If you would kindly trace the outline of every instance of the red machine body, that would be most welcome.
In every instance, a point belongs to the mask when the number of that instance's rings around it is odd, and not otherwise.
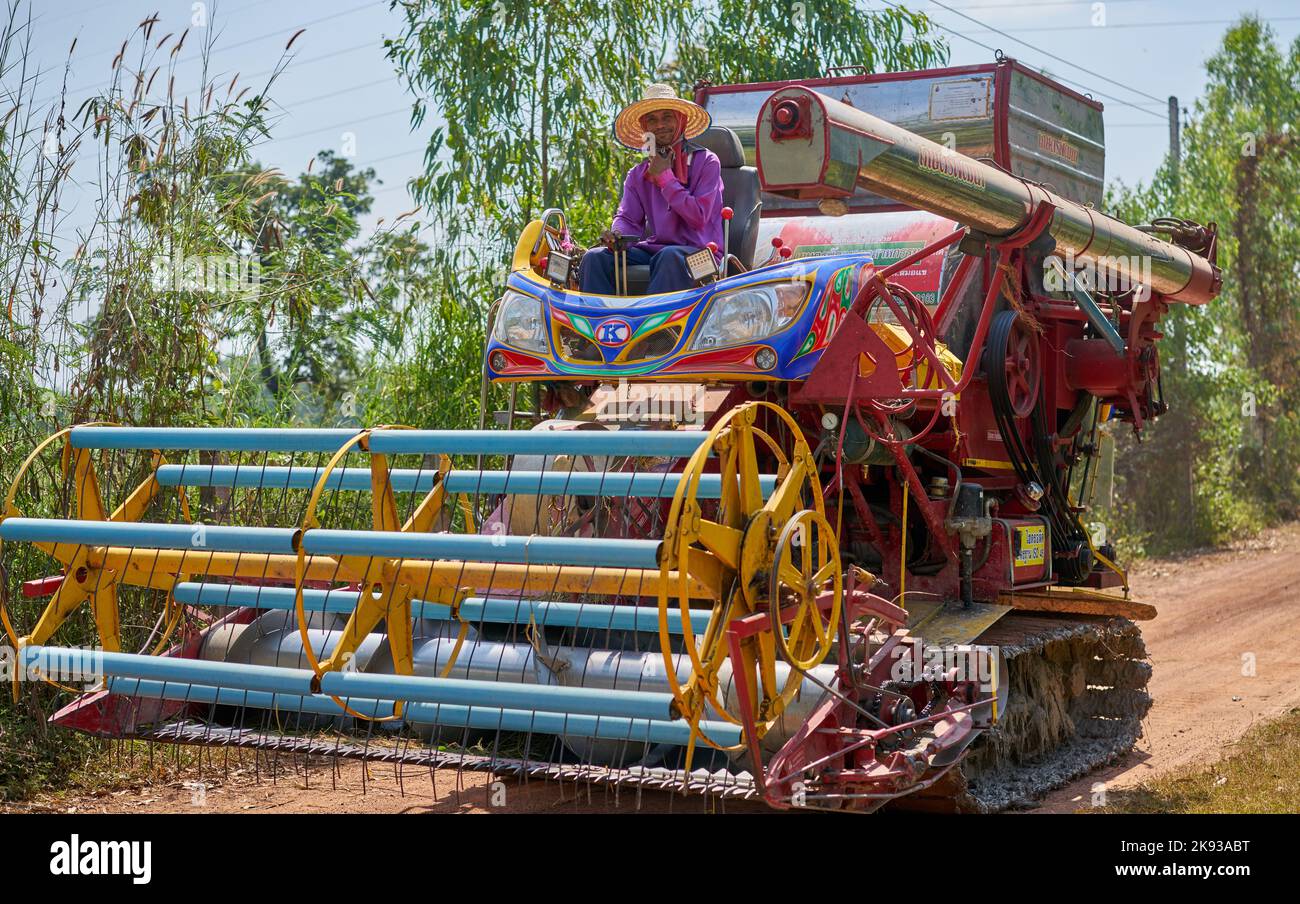
[[[869,249],[877,269],[848,309],[829,347],[806,382],[788,388],[788,403],[815,425],[830,411],[850,446],[868,445],[872,452],[831,484],[850,498],[855,516],[844,525],[846,549],[870,549],[869,566],[894,590],[993,602],[1009,590],[1059,583],[1111,586],[1123,582],[1110,550],[1094,549],[1079,514],[1102,423],[1120,419],[1139,429],[1165,409],[1159,390],[1158,321],[1171,303],[1203,303],[1218,291],[1213,230],[1180,223],[1173,243],[1095,212],[1102,199],[1104,147],[1100,104],[1008,59],[991,65],[754,85],[702,86],[696,96],[720,125],[735,127],[758,167],[764,190],[764,239],[794,257]],[[980,491],[977,538],[953,524],[962,486]],[[885,341],[881,323],[903,334],[904,349]],[[960,367],[948,367],[944,352],[957,356]]]
[[[696,96],[720,124],[736,128],[758,168],[764,191],[764,237],[781,257],[869,250],[877,267],[845,311],[830,345],[806,381],[773,390],[835,459],[825,473],[827,499],[839,500],[842,553],[871,571],[900,608],[924,602],[958,610],[1000,604],[1032,610],[1017,594],[1044,594],[1060,584],[1095,591],[1047,608],[1108,618],[1134,614],[1096,591],[1127,584],[1114,553],[1081,518],[1097,474],[1103,424],[1125,422],[1137,432],[1163,411],[1157,347],[1160,318],[1173,303],[1204,304],[1219,291],[1215,228],[1175,220],[1137,228],[1100,214],[1104,173],[1101,105],[1009,60],[994,65],[762,85],[702,86]],[[819,785],[825,797],[865,806],[887,794],[879,775],[900,776],[887,745],[863,734],[862,701],[850,694],[830,702],[771,764],[768,779],[790,794],[789,779],[811,764],[837,763]],[[957,738],[972,725],[954,704],[960,690],[932,683],[918,713],[945,707],[945,737]],[[924,775],[910,776],[912,793],[936,781],[961,755],[938,751]],[[874,659],[866,668],[874,685],[887,680]]]

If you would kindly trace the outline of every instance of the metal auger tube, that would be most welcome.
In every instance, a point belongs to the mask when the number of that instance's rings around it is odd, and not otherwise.
[[[555,647],[484,640],[474,632],[456,653],[455,631],[450,625],[425,622],[427,634],[415,638],[414,675],[440,676],[454,658],[448,677],[468,681],[555,686],[617,692],[667,693],[671,690],[659,650],[629,651],[565,645]],[[300,635],[294,621],[284,613],[271,612],[249,625],[225,625],[210,633],[200,653],[205,660],[271,667],[300,668],[305,660]],[[822,700],[823,691],[816,681],[805,678],[800,692],[764,740],[764,749],[777,750]],[[370,674],[387,672],[393,667],[381,635],[370,635],[357,651],[356,668]],[[612,759],[620,754],[612,749],[601,751],[585,728],[573,723],[561,734],[566,744],[587,758]],[[462,728],[459,710],[449,710],[449,720],[438,717],[434,709],[426,707],[407,714],[408,723],[433,725]],[[318,628],[309,631],[312,645],[318,652],[330,652],[342,632]],[[736,706],[731,669],[725,665],[719,676],[719,690],[728,709]],[[825,685],[833,681],[835,667],[824,664],[811,671],[814,677]],[[725,739],[734,728],[711,713],[706,721]],[[678,678],[682,682],[690,675],[690,660],[683,654],[677,658]],[[789,675],[789,665],[777,663],[778,679],[783,683]],[[344,716],[336,707],[322,709],[320,715]],[[680,741],[659,741],[663,743],[685,743],[685,734]],[[655,730],[657,737],[672,733]]]
[[[858,186],[890,199],[943,216],[990,236],[1006,236],[1027,225],[1041,205],[1050,205],[1053,213],[1048,228],[1058,250],[1130,277],[1129,262],[1143,258],[1150,263],[1150,288],[1173,300],[1191,304],[1205,304],[1218,293],[1222,279],[1220,270],[1207,259],[981,161],[966,156],[862,110],[798,85],[778,89],[764,104],[757,123],[757,162],[766,191],[797,198],[848,198]]]

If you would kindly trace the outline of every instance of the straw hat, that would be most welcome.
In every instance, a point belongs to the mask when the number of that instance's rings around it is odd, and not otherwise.
[[[630,148],[639,149],[644,143],[644,130],[640,123],[641,117],[652,110],[669,109],[682,113],[686,120],[684,139],[693,139],[708,129],[711,123],[711,116],[704,108],[693,102],[679,98],[669,84],[651,84],[645,91],[641,99],[627,106],[619,113],[614,122],[614,135],[620,143]]]

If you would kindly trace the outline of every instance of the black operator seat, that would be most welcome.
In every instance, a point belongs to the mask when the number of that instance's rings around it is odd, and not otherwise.
[[[695,139],[694,143],[711,151],[719,157],[723,184],[723,204],[734,211],[727,252],[738,258],[746,269],[752,268],[757,242],[761,209],[761,189],[757,168],[746,165],[743,147],[736,131],[721,127],[711,127]]]

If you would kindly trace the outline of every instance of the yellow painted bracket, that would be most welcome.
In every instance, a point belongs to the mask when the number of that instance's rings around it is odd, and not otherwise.
[[[110,652],[121,651],[118,586],[124,580],[121,571],[105,565],[104,560],[92,555],[92,547],[79,544],[55,543],[35,543],[37,547],[62,564],[64,577],[30,634],[14,638],[18,647],[44,644],[53,636],[71,614],[84,603],[89,603],[103,649]],[[165,462],[160,452],[153,452],[150,474],[111,515],[106,511],[93,459],[93,449],[72,449],[67,439],[70,429],[55,434],[35,449],[18,473],[6,499],[4,517],[20,517],[21,513],[14,503],[20,481],[37,455],[57,439],[65,439],[62,457],[64,473],[72,472],[76,519],[81,520],[119,522],[138,522],[158,495],[157,468]],[[6,630],[12,633],[12,625],[6,624]]]
[[[360,558],[355,565],[365,562],[362,589],[357,607],[351,615],[331,656],[320,664],[320,673],[336,669],[353,656],[361,643],[381,620],[385,621],[390,649],[396,674],[412,674],[413,667],[410,604],[415,592],[413,586],[401,580],[396,561],[378,558]],[[375,530],[423,533],[430,530],[442,508],[446,497],[443,479],[450,468],[450,460],[443,455],[433,488],[405,523],[399,523],[387,455],[371,454],[372,519]]]
[[[417,591],[398,560],[381,557],[339,556],[339,565],[359,575],[359,599],[330,655],[321,661],[311,645],[303,594],[307,573],[305,553],[300,544],[296,580],[296,609],[304,653],[317,676],[346,668],[365,639],[383,620],[395,674],[413,675],[413,648],[411,603]],[[433,487],[405,522],[400,524],[391,478],[391,469],[387,455],[368,451],[370,429],[358,433],[336,452],[319,477],[302,522],[302,533],[319,526],[316,511],[331,474],[348,453],[356,450],[370,455],[372,522],[375,531],[430,532],[447,500],[444,480],[452,465],[449,456],[441,455]],[[467,591],[447,590],[423,595],[428,601],[450,605],[460,626],[459,638],[444,672],[451,670],[468,633],[468,625],[458,613]],[[388,721],[402,718],[403,702],[395,702],[392,715],[376,718],[354,711],[343,699],[332,697],[336,704],[353,717],[368,721]]]
[[[691,725],[687,769],[697,741],[719,749],[745,749],[750,740],[743,737],[737,747],[722,747],[698,728],[704,718],[751,726],[758,739],[765,735],[801,688],[804,670],[820,663],[832,645],[827,641],[838,619],[841,602],[837,597],[831,620],[812,624],[804,601],[818,597],[809,587],[813,580],[838,575],[838,555],[833,569],[786,569],[775,584],[787,584],[791,598],[801,602],[782,653],[790,666],[786,680],[777,680],[778,643],[772,629],[741,639],[738,662],[731,662],[733,675],[743,676],[754,691],[751,713],[737,713],[721,693],[720,672],[730,656],[727,629],[733,620],[771,609],[770,588],[780,537],[791,538],[805,521],[829,531],[815,465],[798,423],[781,407],[754,401],[724,414],[688,462],[672,500],[663,539],[658,588],[661,648],[675,713]],[[721,494],[713,516],[705,517],[697,496],[701,475],[715,463],[721,478]],[[685,682],[677,679],[679,648],[667,627],[670,605],[680,613],[683,647],[692,672]],[[764,502],[759,481],[759,460],[763,453],[776,461],[777,480],[773,494]],[[758,413],[766,414],[794,440],[791,455],[756,422]],[[699,595],[689,589],[691,583],[701,585],[712,608],[699,608]],[[815,514],[799,515],[805,506]],[[834,538],[825,537],[829,550]]]

